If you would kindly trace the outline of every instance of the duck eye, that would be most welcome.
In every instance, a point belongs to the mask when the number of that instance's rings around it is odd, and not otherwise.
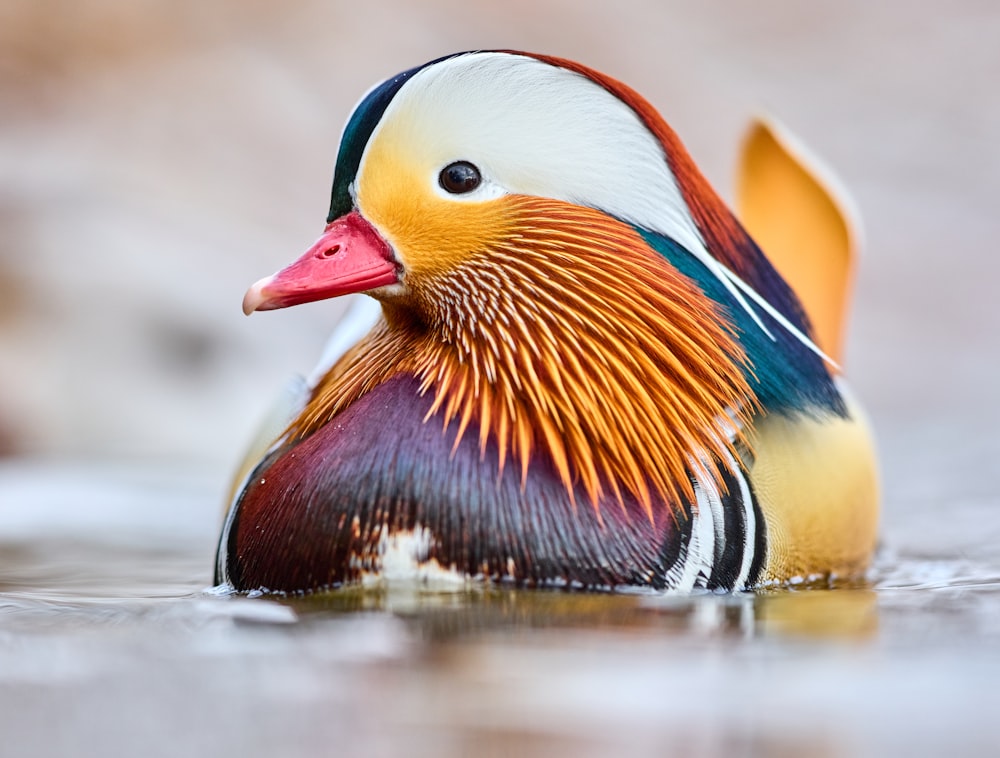
[[[439,174],[439,184],[446,191],[453,194],[463,194],[474,190],[480,185],[482,178],[479,169],[474,165],[466,161],[456,161],[445,167]]]

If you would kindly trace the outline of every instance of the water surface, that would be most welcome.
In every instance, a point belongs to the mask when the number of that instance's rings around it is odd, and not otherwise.
[[[213,477],[167,469],[20,462],[0,465],[0,721],[4,734],[0,755],[382,755],[584,756],[618,754],[699,756],[996,755],[1000,749],[997,686],[1000,676],[1000,569],[988,502],[955,504],[946,529],[937,528],[933,510],[887,528],[887,544],[868,582],[833,588],[806,586],[735,596],[672,597],[646,593],[610,595],[477,589],[441,594],[413,589],[338,592],[310,598],[244,598],[210,588],[220,486]]]

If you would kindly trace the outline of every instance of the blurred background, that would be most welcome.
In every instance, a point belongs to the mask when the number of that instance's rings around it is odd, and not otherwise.
[[[254,425],[288,375],[310,369],[341,307],[335,302],[244,318],[239,303],[247,285],[292,260],[321,232],[340,129],[356,100],[373,82],[444,53],[469,48],[520,48],[573,58],[630,83],[663,112],[722,195],[730,197],[737,144],[748,117],[764,109],[780,118],[835,169],[856,199],[868,232],[849,340],[847,371],[872,413],[882,444],[888,519],[919,505],[994,496],[1000,371],[996,282],[1000,186],[1000,6],[990,0],[941,2],[767,1],[753,3],[524,1],[473,4],[451,0],[377,2],[230,0],[0,0],[0,451],[7,456],[166,462],[207,467],[224,480]]]

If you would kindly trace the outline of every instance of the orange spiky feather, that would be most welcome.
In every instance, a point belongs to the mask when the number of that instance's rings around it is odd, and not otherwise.
[[[413,283],[413,299],[404,306],[386,303],[384,320],[328,373],[289,430],[293,439],[310,435],[371,389],[399,373],[413,373],[435,398],[428,417],[439,414],[445,427],[457,420],[455,446],[472,423],[478,421],[481,452],[491,436],[496,441],[502,468],[508,455],[519,462],[524,477],[532,455],[547,455],[572,499],[575,482],[581,483],[596,508],[603,494],[628,492],[641,503],[652,521],[656,503],[677,505],[692,500],[691,467],[701,467],[717,480],[716,460],[735,452],[733,442],[719,427],[733,413],[740,428],[757,407],[745,374],[745,358],[718,306],[647,244],[632,227],[594,210],[544,198],[517,196],[506,199],[509,231],[471,253],[460,266]]]

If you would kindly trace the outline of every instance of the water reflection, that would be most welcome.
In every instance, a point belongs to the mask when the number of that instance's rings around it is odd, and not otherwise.
[[[761,597],[755,605],[756,615],[756,629],[759,634],[779,634],[814,638],[864,640],[874,638],[879,628],[878,594],[872,589],[826,589],[800,592],[778,592]]]
[[[404,620],[416,636],[429,641],[445,641],[531,630],[585,630],[598,633],[636,632],[677,637],[747,638],[780,635],[817,638],[866,639],[876,634],[878,627],[877,592],[865,587],[783,590],[733,595],[701,594],[681,597],[649,593],[603,594],[492,589],[472,589],[460,592],[423,592],[418,589],[347,589],[321,594],[277,600],[296,611],[304,624],[317,623],[351,613],[390,613]]]

